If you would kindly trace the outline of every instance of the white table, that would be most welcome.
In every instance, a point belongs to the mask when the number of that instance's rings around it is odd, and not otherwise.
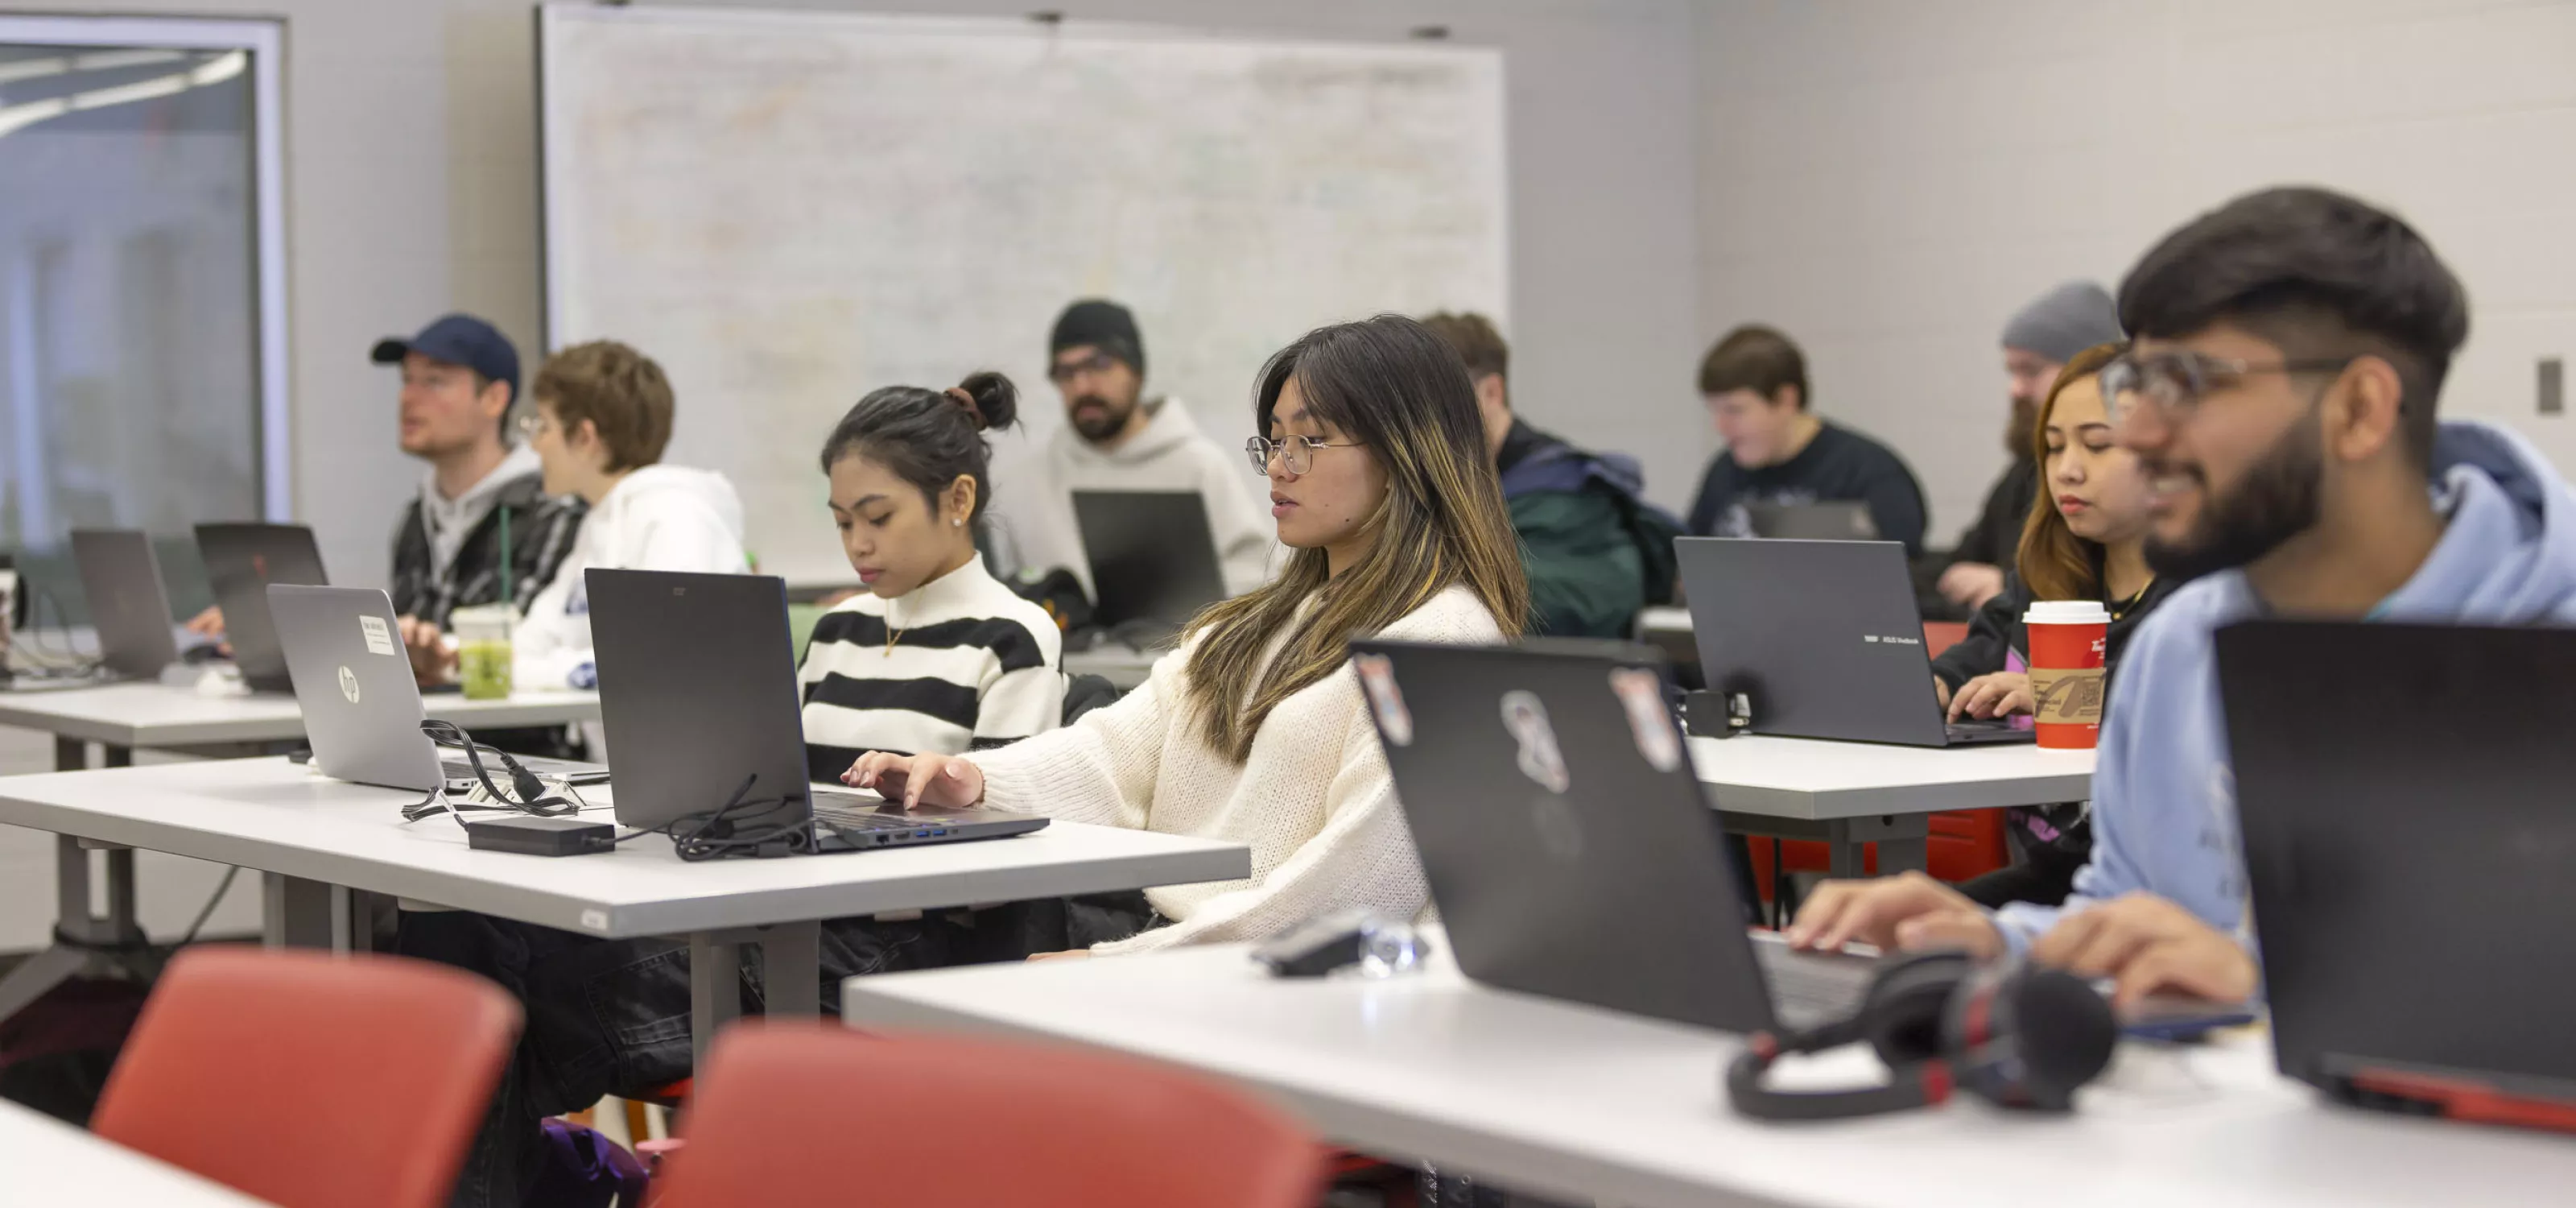
[[[1090,650],[1066,653],[1062,658],[1063,669],[1067,675],[1097,675],[1103,677],[1121,692],[1130,691],[1142,685],[1148,677],[1154,663],[1168,651],[1139,649],[1122,644],[1106,644]]]
[[[556,858],[470,850],[464,831],[445,815],[405,824],[399,810],[419,795],[328,780],[275,757],[0,778],[0,823],[262,870],[270,944],[343,948],[362,946],[369,895],[463,909],[605,938],[672,936],[689,940],[699,1047],[737,1012],[739,947],[765,946],[771,1011],[810,1014],[819,1009],[818,920],[1249,877],[1251,857],[1243,846],[1146,832],[1059,822],[1031,835],[991,841],[820,856],[684,863],[664,837],[643,837],[606,854]],[[612,801],[611,788],[584,790],[594,806]],[[16,973],[0,984],[0,1005],[7,1002]]]
[[[2151,1208],[2366,1208],[2381,1205],[2564,1203],[2576,1181],[2576,1147],[2563,1138],[2337,1109],[2271,1072],[2268,1047],[2247,1038],[2191,1053],[2128,1047],[2107,1081],[2082,1093],[2078,1115],[2055,1118],[2009,1114],[1964,1097],[1939,1110],[1833,1124],[1765,1125],[1733,1115],[1719,1086],[1720,1067],[1737,1045],[1725,1035],[1473,986],[1440,957],[1424,975],[1387,981],[1278,982],[1259,973],[1239,946],[1219,946],[1134,957],[855,978],[844,984],[844,1019],[864,1028],[961,1030],[1069,1042],[1184,1066],[1236,1081],[1284,1105],[1330,1141],[1389,1158],[1423,1162],[1542,1194],[1647,1208],[1758,1205],[1768,1208],[1961,1208],[2054,1203]],[[1876,1062],[1848,1050],[1786,1074],[1870,1076]]]
[[[213,694],[163,683],[135,682],[83,687],[0,691],[0,724],[52,733],[58,771],[88,767],[88,745],[101,744],[105,767],[130,767],[136,748],[180,748],[287,741],[304,736],[303,720],[295,698],[286,694]],[[116,962],[118,954],[137,951],[145,939],[135,920],[136,885],[132,850],[64,837],[56,843],[57,936],[71,941],[38,954],[0,984],[0,1018],[6,1017],[63,979]],[[595,691],[522,692],[505,699],[469,700],[454,692],[425,695],[426,715],[477,730],[566,725],[598,719],[600,705]],[[105,916],[92,913],[92,850],[104,849]]]
[[[104,746],[106,766],[130,765],[133,749],[286,741],[303,737],[305,727],[294,696],[286,694],[216,695],[159,683],[134,682],[81,688],[0,691],[0,724],[47,732],[56,738],[56,770],[73,770],[88,766],[86,745],[94,743]],[[498,700],[469,700],[457,693],[433,693],[423,696],[427,717],[455,722],[471,730],[568,725],[600,718],[596,692],[551,691],[520,693]]]
[[[0,1184],[0,1205],[147,1205],[162,1208],[251,1208],[268,1203],[15,1104],[0,1100],[0,1169],[8,1172]]]
[[[1934,748],[1745,735],[1726,739],[1692,738],[1688,743],[1697,773],[1732,830],[1828,842],[1833,876],[1863,875],[1863,843],[1877,842],[1882,874],[1925,867],[1929,813],[2089,800],[2097,752],[2050,750],[2027,744]]]

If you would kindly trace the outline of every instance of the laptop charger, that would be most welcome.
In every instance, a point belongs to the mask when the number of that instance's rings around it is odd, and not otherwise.
[[[607,824],[565,817],[515,816],[464,822],[471,849],[546,856],[567,856],[607,852],[613,849],[615,828]]]

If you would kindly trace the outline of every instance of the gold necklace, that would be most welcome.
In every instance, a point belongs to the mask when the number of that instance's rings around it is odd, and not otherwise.
[[[2110,610],[2112,618],[2116,620],[2123,618],[2134,609],[2153,586],[2155,581],[2151,576],[2147,583],[2143,586],[2125,602]]]
[[[885,617],[888,633],[884,650],[884,657],[890,658],[905,629],[892,625],[892,611],[893,601],[889,600]]]

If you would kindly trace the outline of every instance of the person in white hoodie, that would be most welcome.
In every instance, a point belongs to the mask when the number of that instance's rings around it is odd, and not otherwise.
[[[743,509],[735,490],[722,475],[705,470],[657,464],[673,430],[674,394],[660,366],[633,348],[615,341],[593,341],[559,351],[541,366],[531,386],[535,407],[519,420],[526,443],[540,461],[547,494],[579,496],[589,508],[576,543],[553,579],[532,601],[515,638],[514,684],[521,688],[595,688],[597,683],[584,572],[591,567],[708,573],[742,573],[749,569],[743,538]]]
[[[1041,449],[1022,456],[1001,475],[1011,489],[998,498],[991,528],[996,566],[1006,574],[1064,568],[1074,573],[1087,594],[1097,597],[1071,503],[1073,491],[1195,491],[1203,498],[1227,594],[1242,595],[1267,581],[1276,544],[1255,476],[1246,475],[1241,449],[1225,447],[1198,428],[1184,404],[1172,398],[1144,398],[1145,357],[1134,315],[1117,303],[1096,299],[1075,302],[1060,316],[1051,335],[1049,376],[1063,397],[1068,422]]]

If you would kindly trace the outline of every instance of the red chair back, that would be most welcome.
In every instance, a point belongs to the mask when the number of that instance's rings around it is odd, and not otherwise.
[[[388,956],[347,956],[226,946],[187,949],[172,961],[145,1005],[91,1117],[95,1133],[286,1208],[434,1208],[444,1202],[518,1032],[520,1009],[499,986],[449,967]]]
[[[682,1130],[687,1145],[669,1158],[655,1208],[730,1208],[753,1205],[864,1203],[920,1208],[985,1208],[1002,1203],[1034,1208],[1308,1208],[1322,1192],[1323,1156],[1309,1137],[1282,1115],[1240,1094],[1162,1067],[1079,1051],[934,1037],[878,1038],[819,1022],[770,1022],[736,1027],[720,1037],[699,1076]]]

